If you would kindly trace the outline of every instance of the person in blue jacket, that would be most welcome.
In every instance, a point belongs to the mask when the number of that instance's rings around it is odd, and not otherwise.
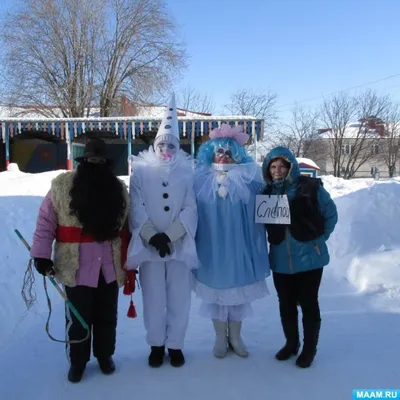
[[[329,262],[330,258],[326,242],[333,231],[338,220],[337,208],[329,193],[325,190],[320,179],[302,176],[294,154],[289,149],[282,147],[276,147],[264,159],[262,167],[263,175],[266,185],[263,193],[271,195],[286,195],[288,199],[290,212],[290,225],[266,224],[270,246],[270,267],[273,272],[273,280],[278,296],[281,321],[286,341],[285,346],[279,350],[275,357],[279,360],[287,360],[293,355],[297,355],[300,347],[297,306],[300,305],[302,312],[303,334],[303,349],[296,361],[297,366],[306,368],[310,366],[316,355],[321,323],[318,295],[323,269]]]

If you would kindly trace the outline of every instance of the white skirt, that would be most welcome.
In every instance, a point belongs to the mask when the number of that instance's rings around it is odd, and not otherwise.
[[[201,298],[204,302],[211,304],[216,304],[226,306],[235,306],[253,302],[254,301],[265,297],[270,294],[265,280],[261,280],[249,285],[245,286],[228,289],[215,289],[207,286],[196,280],[194,284],[194,290],[197,296]]]
[[[224,290],[211,288],[197,281],[195,283],[194,288],[196,295],[203,300],[199,312],[201,316],[222,321],[241,321],[247,317],[253,316],[253,311],[251,302],[262,298],[270,294],[265,280],[263,280],[247,286],[228,289]]]
[[[253,316],[253,311],[252,307],[250,303],[246,303],[241,305],[227,306],[202,302],[199,312],[201,316],[221,321],[241,321],[247,317]]]

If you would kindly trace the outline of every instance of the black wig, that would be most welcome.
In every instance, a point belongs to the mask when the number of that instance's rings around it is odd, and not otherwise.
[[[92,235],[96,241],[101,242],[114,239],[118,236],[123,220],[125,210],[127,206],[123,188],[123,184],[113,172],[109,163],[99,164],[95,164],[84,161],[79,164],[75,175],[72,189],[70,191],[71,200],[70,205],[70,212],[78,218],[83,228],[83,233]]]

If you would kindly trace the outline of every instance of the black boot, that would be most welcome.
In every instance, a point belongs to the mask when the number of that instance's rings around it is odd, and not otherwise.
[[[303,323],[304,337],[304,342],[303,349],[296,361],[296,366],[303,368],[308,368],[312,363],[316,355],[317,351],[317,347],[321,323],[319,320],[319,322],[309,323]]]
[[[81,381],[83,374],[85,370],[86,365],[75,365],[71,364],[68,374],[68,380],[73,383],[76,383]]]
[[[163,361],[165,353],[165,347],[163,346],[152,346],[151,348],[151,352],[149,356],[148,361],[149,366],[155,368],[160,367],[163,363]]]
[[[283,329],[286,339],[286,343],[284,347],[283,347],[276,353],[275,358],[280,361],[287,360],[293,355],[295,355],[298,353],[300,345],[299,338],[299,333],[297,317],[291,319],[285,318],[287,319],[281,319]]]
[[[111,356],[110,357],[100,358],[99,356],[98,361],[99,367],[103,374],[108,375],[110,375],[114,373],[115,369],[115,364]]]
[[[168,349],[169,356],[170,358],[170,362],[171,366],[176,367],[180,367],[185,364],[185,359],[183,354],[181,350],[173,349]]]

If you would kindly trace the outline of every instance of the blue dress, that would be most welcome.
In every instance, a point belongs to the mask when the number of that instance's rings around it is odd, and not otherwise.
[[[196,243],[200,266],[194,273],[196,278],[195,292],[205,303],[229,306],[245,304],[266,296],[268,292],[265,280],[270,274],[266,234],[264,224],[255,224],[255,196],[260,193],[262,184],[258,177],[258,166],[254,163],[247,165],[238,165],[234,170],[226,172],[223,180],[220,179],[221,173],[214,170],[210,167],[195,174],[195,188],[197,196],[198,216],[198,226],[196,236]],[[226,187],[223,191],[219,190],[222,186]]]

